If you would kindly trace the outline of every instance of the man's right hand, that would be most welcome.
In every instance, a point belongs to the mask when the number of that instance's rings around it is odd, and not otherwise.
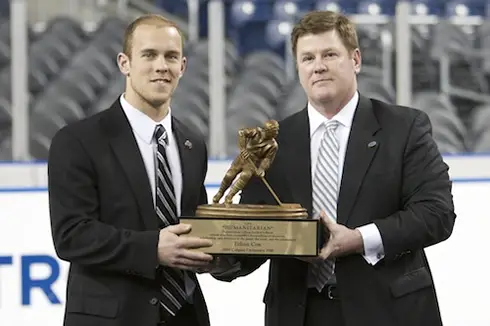
[[[177,225],[171,225],[165,228],[160,231],[158,247],[158,258],[161,265],[169,266],[175,268],[194,271],[209,264],[214,259],[211,255],[192,250],[190,249],[194,249],[213,246],[211,240],[188,236],[184,237],[180,236],[189,233],[191,229],[191,226],[186,224],[179,224]]]

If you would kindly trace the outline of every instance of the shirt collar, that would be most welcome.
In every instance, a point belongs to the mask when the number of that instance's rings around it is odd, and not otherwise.
[[[165,128],[168,134],[171,134],[172,129],[171,108],[168,113],[161,121],[157,122],[153,120],[145,114],[133,106],[125,99],[124,94],[120,95],[120,102],[123,109],[134,132],[146,143],[151,144],[156,126],[160,123]]]
[[[359,95],[357,90],[354,95],[344,107],[334,116],[330,120],[334,120],[339,122],[339,124],[349,129],[352,124],[353,119],[358,103],[359,99]],[[315,109],[309,101],[307,109],[309,118],[310,130],[310,136],[312,136],[321,125],[329,120],[324,116]]]

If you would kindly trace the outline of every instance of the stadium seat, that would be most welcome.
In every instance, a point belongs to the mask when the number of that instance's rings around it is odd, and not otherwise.
[[[455,114],[450,111],[436,110],[430,110],[428,113],[433,129],[433,137],[438,146],[440,151],[444,154],[452,154],[465,152],[467,150],[466,141],[467,137],[465,128],[462,122]]]
[[[394,15],[395,13],[396,0],[360,0],[358,4],[358,13],[362,14],[375,15]]]
[[[490,129],[487,129],[475,143],[473,149],[472,147],[472,152],[479,153],[490,153]]]
[[[446,11],[445,14],[450,17],[454,17],[455,16],[460,17],[483,16],[485,15],[485,10],[486,0],[450,0],[445,2],[445,7]]]
[[[4,130],[5,131],[1,134],[0,143],[0,161],[12,161],[12,145],[10,131]]]
[[[480,151],[484,140],[486,141],[490,140],[486,134],[490,129],[490,103],[475,107],[472,111],[472,116],[470,122],[469,122],[471,138],[470,139],[471,145],[473,149],[480,148]],[[484,144],[488,147],[490,144]],[[490,151],[490,147],[488,148]]]
[[[154,0],[155,5],[174,15],[181,17],[187,17],[188,12],[188,8],[187,1],[171,0]]]
[[[227,146],[227,153],[231,156],[236,156],[239,150],[237,146],[238,135],[237,133],[240,128],[254,127],[262,125],[267,119],[276,118],[274,108],[266,99],[256,94],[251,93],[248,97],[237,97],[236,102],[232,102],[231,106],[236,106],[236,108],[231,108],[228,116],[227,117],[227,124],[226,137],[228,143]]]
[[[396,104],[396,97],[395,90],[390,86],[381,84],[381,81],[375,78],[369,78],[363,77],[358,78],[358,88],[360,92],[369,97],[392,104]]]
[[[115,74],[112,79],[108,83],[108,87],[99,93],[100,95],[96,97],[94,101],[87,112],[87,116],[92,115],[107,109],[115,102],[124,91],[124,87],[125,79],[122,74]]]
[[[12,114],[10,105],[10,101],[5,98],[0,96],[0,132],[9,128],[10,128],[11,124]]]
[[[304,13],[313,9],[313,2],[308,0],[275,0],[273,3],[273,18],[280,20],[286,20],[295,21],[298,16]]]
[[[417,93],[412,102],[412,106],[420,110],[424,111],[428,113],[434,111],[446,111],[452,114],[457,114],[457,109],[446,96],[444,96],[436,92],[428,91],[424,91],[426,92],[421,92]]]
[[[420,15],[424,16],[429,15],[442,15],[444,11],[444,2],[441,0],[412,0],[412,14],[416,15]]]
[[[9,45],[7,44],[2,40],[0,40],[0,71],[4,67],[10,63],[11,57],[11,50]]]

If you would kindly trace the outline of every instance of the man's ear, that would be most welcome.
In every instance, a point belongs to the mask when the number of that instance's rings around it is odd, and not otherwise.
[[[353,51],[352,55],[352,59],[354,64],[354,70],[356,74],[360,74],[359,73],[361,69],[361,53],[359,49],[357,48]]]
[[[117,63],[120,70],[122,74],[128,77],[130,72],[130,61],[129,57],[125,54],[123,53],[119,53],[117,56]]]
[[[181,68],[180,72],[179,77],[182,77],[186,69],[187,65],[187,58],[185,57],[183,57],[182,60]]]

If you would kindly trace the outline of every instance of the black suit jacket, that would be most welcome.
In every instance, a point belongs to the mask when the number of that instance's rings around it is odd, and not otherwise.
[[[157,247],[159,236],[158,218],[155,213],[149,179],[137,143],[118,99],[110,109],[61,129],[52,140],[48,163],[49,199],[53,240],[57,255],[62,259],[71,263],[68,277],[65,320],[63,325],[70,326],[102,325],[107,326],[155,326],[159,318],[159,288],[155,281],[157,261]],[[172,123],[178,144],[183,172],[182,216],[193,216],[197,205],[207,203],[207,196],[204,184],[207,167],[207,152],[203,139],[174,118]],[[195,310],[202,326],[209,326],[208,312],[198,284],[193,298]],[[188,140],[192,143],[192,148],[183,144]],[[192,277],[197,284],[197,277],[192,273]]]
[[[423,249],[448,238],[452,232],[455,218],[448,170],[431,136],[431,127],[427,114],[414,109],[390,105],[361,96],[354,118],[348,143],[338,203],[338,223],[354,228],[374,222],[381,233],[386,257],[375,266],[369,265],[361,255],[352,255],[338,259],[336,263],[336,273],[343,314],[346,326],[388,326],[441,325],[439,309],[430,269]],[[284,203],[300,203],[312,214],[312,191],[308,111],[304,109],[280,122],[280,129],[278,139],[279,148],[276,158],[265,177]],[[307,263],[296,259],[283,258],[270,260],[269,282],[264,296],[267,326],[303,326],[307,292]],[[241,203],[277,203],[258,178],[254,178],[242,192]],[[226,281],[249,274],[259,267],[265,260],[259,259],[241,259],[242,268],[237,274],[214,277]]]

